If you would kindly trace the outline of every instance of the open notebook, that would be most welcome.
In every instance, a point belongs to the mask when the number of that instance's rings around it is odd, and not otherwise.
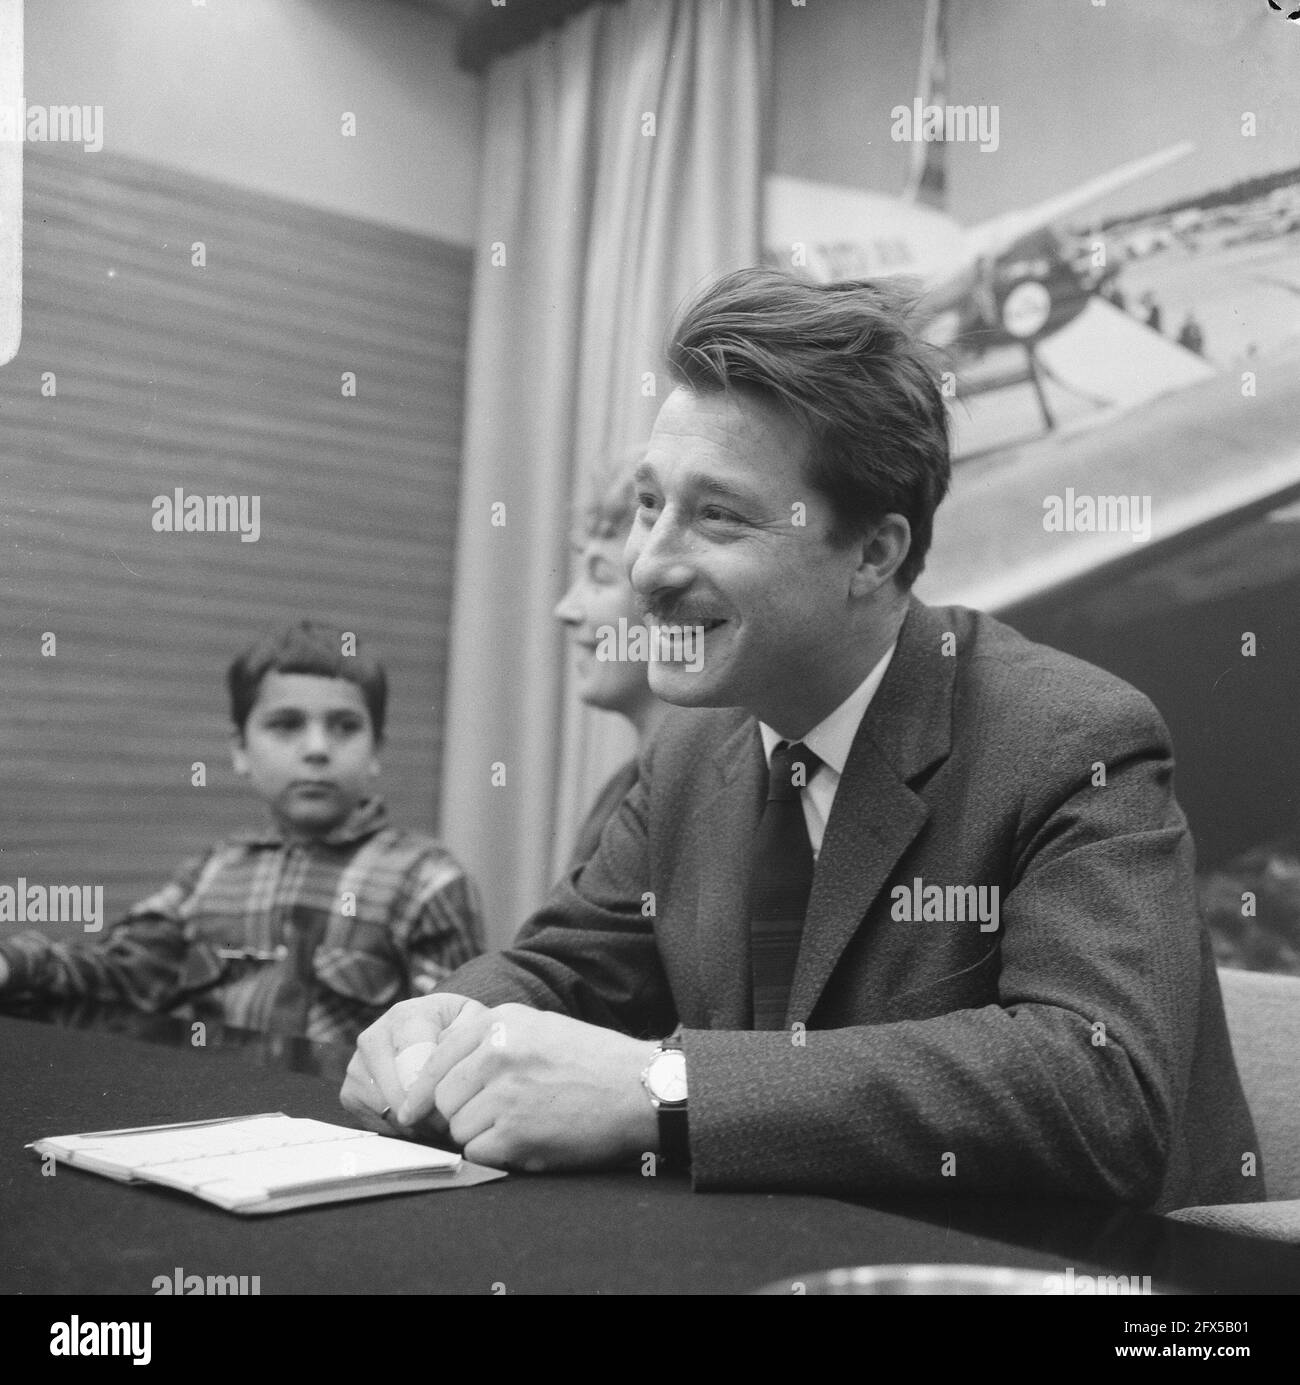
[[[76,1167],[121,1181],[153,1183],[186,1192],[232,1212],[255,1215],[344,1200],[467,1185],[505,1176],[499,1171],[471,1164],[455,1153],[315,1120],[270,1113],[225,1119],[80,1134],[38,1140],[27,1147]]]

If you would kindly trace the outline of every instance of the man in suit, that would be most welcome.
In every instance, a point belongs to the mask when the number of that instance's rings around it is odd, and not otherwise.
[[[809,286],[768,270],[728,275],[687,310],[668,351],[675,389],[662,407],[637,481],[639,507],[625,556],[651,622],[702,630],[703,660],[653,663],[652,689],[677,707],[643,754],[638,782],[606,827],[593,860],[560,884],[507,951],[463,966],[436,995],[398,1005],[362,1036],[343,1091],[344,1103],[374,1128],[452,1138],[472,1160],[527,1170],[593,1166],[654,1156],[690,1170],[696,1187],[855,1192],[953,1190],[1086,1197],[1160,1208],[1262,1197],[1255,1141],[1229,1047],[1212,959],[1193,899],[1191,841],[1172,791],[1172,749],[1155,709],[1128,685],[963,608],[931,609],[910,596],[950,474],[944,402],[900,300],[882,284]],[[419,1042],[433,1047],[409,1090],[396,1056]]]

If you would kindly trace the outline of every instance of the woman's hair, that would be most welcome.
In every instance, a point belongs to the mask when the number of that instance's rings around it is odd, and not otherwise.
[[[645,447],[638,447],[608,460],[597,467],[590,480],[587,499],[581,512],[581,532],[585,538],[610,539],[624,537],[629,530],[637,509],[636,490],[633,477],[635,469],[645,455]]]

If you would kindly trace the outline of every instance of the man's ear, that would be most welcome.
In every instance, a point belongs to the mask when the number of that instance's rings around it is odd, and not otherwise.
[[[236,774],[245,777],[249,775],[250,769],[242,730],[232,730],[230,742],[232,766]]]
[[[858,543],[859,562],[851,581],[851,593],[856,596],[869,596],[890,581],[906,558],[911,546],[910,522],[898,513],[888,513],[865,534]]]

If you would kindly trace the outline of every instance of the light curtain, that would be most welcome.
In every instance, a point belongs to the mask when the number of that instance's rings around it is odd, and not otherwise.
[[[594,465],[644,441],[668,387],[661,356],[675,311],[709,279],[758,259],[762,121],[771,38],[770,0],[630,0],[619,6],[595,5],[528,47],[496,61],[487,77],[484,161],[468,365],[466,428],[449,673],[440,831],[483,889],[490,946],[505,945],[552,884],[585,811],[605,778],[634,751],[630,730],[617,716],[581,710],[570,684],[571,659],[551,609],[568,583],[573,515]]]

